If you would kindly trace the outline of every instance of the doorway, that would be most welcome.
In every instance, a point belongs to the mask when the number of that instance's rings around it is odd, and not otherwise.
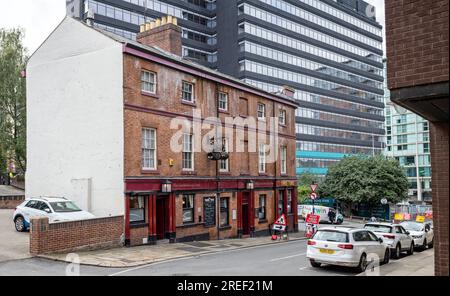
[[[246,192],[244,194],[243,192],[242,209],[242,221],[243,235],[250,235],[249,214],[249,194],[250,193]]]
[[[167,196],[158,196],[156,202],[156,221],[157,239],[159,240],[163,240],[169,238],[169,203],[169,197]]]

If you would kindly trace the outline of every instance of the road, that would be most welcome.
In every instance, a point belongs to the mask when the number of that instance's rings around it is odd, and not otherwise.
[[[198,276],[233,276],[237,275],[244,276],[353,276],[357,274],[353,269],[327,266],[319,269],[311,268],[305,256],[306,252],[306,240],[299,240],[275,245],[271,245],[228,251],[212,254],[191,257],[127,269],[115,269],[84,266],[80,266],[80,276],[98,276],[102,275],[117,276],[187,276],[191,275]],[[58,275],[62,276],[66,275],[66,269],[73,270],[69,264],[36,258],[31,258],[0,263],[0,275],[26,275],[31,276]]]

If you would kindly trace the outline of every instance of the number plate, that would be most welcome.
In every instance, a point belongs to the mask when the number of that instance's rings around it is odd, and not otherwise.
[[[333,254],[336,252],[334,250],[324,249],[320,249],[320,253],[329,254]]]

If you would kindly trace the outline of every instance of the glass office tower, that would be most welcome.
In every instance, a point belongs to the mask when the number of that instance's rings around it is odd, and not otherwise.
[[[420,204],[432,202],[431,185],[432,178],[429,132],[429,122],[412,112],[393,103],[390,99],[390,92],[387,87],[387,82],[385,85],[386,119],[386,133],[387,145],[384,154],[389,157],[395,158],[405,170],[409,183],[408,197],[409,201]]]
[[[295,97],[301,106],[297,111],[297,173],[309,172],[320,175],[325,175],[329,167],[347,155],[364,154],[368,155],[381,154],[384,148],[384,111],[382,26],[376,22],[374,10],[363,1],[358,0],[162,0],[68,0],[68,13],[85,20],[89,8],[95,12],[94,23],[98,26],[129,38],[135,38],[141,23],[163,15],[170,14],[180,18],[179,24],[183,29],[183,55],[219,71],[239,78],[266,91],[277,92],[286,85],[296,89]]]

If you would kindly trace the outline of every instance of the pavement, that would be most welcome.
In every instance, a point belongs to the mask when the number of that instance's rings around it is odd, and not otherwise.
[[[369,270],[365,273],[362,273],[357,276],[371,276],[375,275],[384,276],[434,276],[434,249],[429,249],[421,252],[415,252],[413,256],[407,256],[402,258],[398,260],[393,260],[388,264],[380,267],[379,270]]]
[[[0,185],[0,196],[24,196],[25,194],[23,190],[16,188],[12,186],[2,185]]]
[[[22,259],[31,257],[29,253],[29,233],[27,232],[20,233],[15,230],[14,225],[12,218],[14,210],[10,210],[0,209],[0,262]]]
[[[142,246],[126,248],[114,248],[114,249],[78,252],[76,254],[80,264],[83,265],[113,268],[124,268],[135,267],[160,262],[194,256],[217,253],[227,251],[267,245],[271,246],[288,242],[306,239],[303,232],[289,234],[289,240],[282,240],[272,241],[270,236],[262,237],[238,239],[230,239],[215,241],[204,241],[172,244],[166,243],[162,243],[152,246]],[[38,256],[41,258],[69,263],[73,261],[71,254],[49,254]]]

